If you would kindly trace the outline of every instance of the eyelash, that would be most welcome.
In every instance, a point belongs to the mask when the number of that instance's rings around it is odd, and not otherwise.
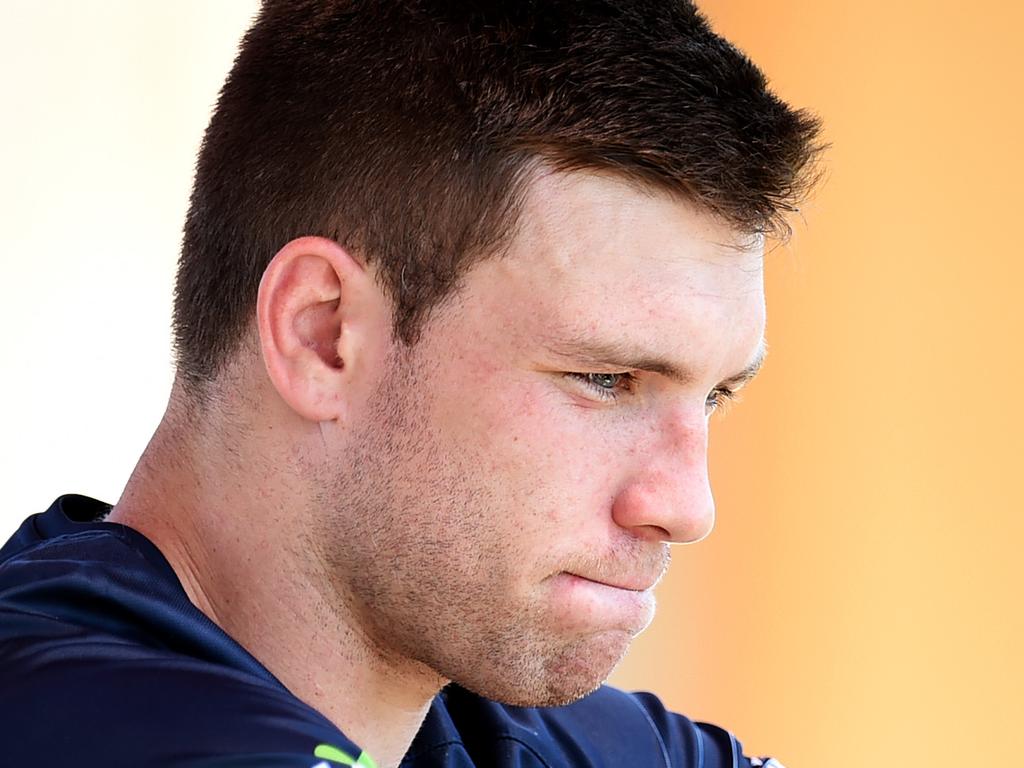
[[[567,372],[566,376],[583,384],[586,388],[603,400],[609,402],[617,400],[623,392],[630,393],[634,391],[637,383],[637,376],[631,372],[609,373],[595,373]],[[706,404],[709,415],[726,403],[736,399],[737,393],[725,387],[715,388],[709,395]],[[618,377],[619,381],[624,382],[624,386],[619,390],[606,388],[595,383],[591,377],[596,376]]]
[[[727,403],[734,402],[737,398],[737,393],[727,388],[721,387],[714,390],[709,394],[707,405],[709,414],[715,412]]]
[[[633,392],[638,378],[633,374],[628,372],[614,373],[595,373],[567,372],[566,376],[580,382],[589,390],[603,400],[613,401],[620,397],[622,392],[629,393]],[[625,383],[620,389],[610,389],[596,384],[591,377],[597,376],[618,377],[619,381]]]

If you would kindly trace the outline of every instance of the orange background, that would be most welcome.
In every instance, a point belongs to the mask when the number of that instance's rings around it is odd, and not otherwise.
[[[733,729],[750,754],[774,754],[790,768],[864,768],[868,766],[983,766],[1008,764],[1019,752],[1024,688],[1021,545],[1024,512],[1019,483],[1024,450],[1021,294],[1024,260],[1015,223],[1024,197],[1021,42],[1024,14],[1017,3],[706,0],[700,4],[714,24],[767,72],[781,97],[820,112],[833,148],[827,156],[828,181],[805,209],[793,241],[768,258],[770,352],[766,368],[738,406],[713,431],[712,468],[720,516],[710,540],[675,550],[671,572],[660,589],[659,614],[613,680],[627,688],[654,688],[673,708]]]
[[[673,709],[732,728],[752,754],[775,753],[789,768],[970,767],[1011,764],[1017,757],[1024,683],[1020,548],[1024,526],[1018,471],[1024,457],[1020,301],[1024,264],[1014,223],[1021,198],[1022,6],[1006,1],[702,0],[714,24],[765,69],[782,97],[821,113],[831,142],[827,182],[806,208],[792,243],[769,256],[769,362],[740,405],[715,426],[712,461],[720,514],[715,534],[697,546],[677,548],[656,619],[613,679],[621,686],[656,690]],[[0,282],[0,426],[0,475],[5,491],[0,539],[62,492],[79,491],[113,501],[162,411],[169,383],[170,289],[196,147],[239,37],[257,6],[253,0],[77,3],[41,0],[6,5],[0,15],[0,81],[8,120],[0,121],[0,224],[4,277]]]

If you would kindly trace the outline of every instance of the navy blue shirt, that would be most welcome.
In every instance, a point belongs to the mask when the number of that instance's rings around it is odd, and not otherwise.
[[[61,497],[46,512],[29,517],[0,551],[0,765],[33,767],[187,766],[191,768],[333,768],[339,765],[373,766],[372,760],[321,714],[294,696],[267,669],[191,603],[170,565],[151,541],[130,527],[102,521],[110,505],[74,495]],[[425,721],[401,764],[405,768],[606,766],[610,767],[748,768],[762,763],[744,758],[735,739],[726,731],[667,712],[658,699],[646,693],[629,694],[607,686],[571,705],[554,708],[523,708],[500,705],[452,685],[435,697]]]

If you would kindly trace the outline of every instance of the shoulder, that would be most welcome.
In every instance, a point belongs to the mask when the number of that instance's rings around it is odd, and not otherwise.
[[[3,681],[4,717],[0,719],[0,741],[4,746],[4,757],[13,765],[57,765],[69,760],[78,766],[314,766],[316,747],[325,743],[357,756],[360,752],[327,721],[282,688],[247,673],[161,649],[145,647],[120,638],[55,621],[51,617],[0,610],[0,622],[21,629],[17,636],[7,633],[0,643],[0,677]]]
[[[192,605],[155,549],[123,529],[83,528],[42,537],[25,536],[7,549],[0,565],[0,700],[4,701],[0,732],[4,765],[169,766],[217,768],[249,766],[312,768],[326,755],[358,757],[360,751],[320,714],[300,701],[243,649]]]
[[[752,768],[762,763],[743,756],[741,745],[731,733],[713,725],[695,722],[681,715],[668,711],[657,697],[648,693],[628,693],[609,686],[603,687],[571,705],[549,708],[523,708],[506,706],[484,700],[460,689],[450,689],[445,701],[454,724],[476,764],[500,765],[575,766],[610,766],[637,765],[673,768]],[[516,749],[529,757],[525,762],[511,762],[506,755]]]
[[[650,693],[630,693],[608,686],[602,686],[596,692],[574,704],[544,711],[544,717],[565,726],[577,738],[583,738],[599,747],[601,754],[614,755],[621,761],[612,764],[699,768],[731,768],[749,765],[742,753],[742,746],[730,732],[715,725],[693,721],[682,715],[668,710],[658,697]]]

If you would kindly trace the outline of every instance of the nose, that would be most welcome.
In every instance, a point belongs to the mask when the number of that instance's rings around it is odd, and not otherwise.
[[[707,455],[708,435],[706,419],[674,424],[651,442],[657,446],[644,456],[643,466],[638,468],[620,489],[613,503],[612,514],[615,523],[643,539],[675,543],[698,542],[710,533],[714,525],[715,509],[708,471]]]

